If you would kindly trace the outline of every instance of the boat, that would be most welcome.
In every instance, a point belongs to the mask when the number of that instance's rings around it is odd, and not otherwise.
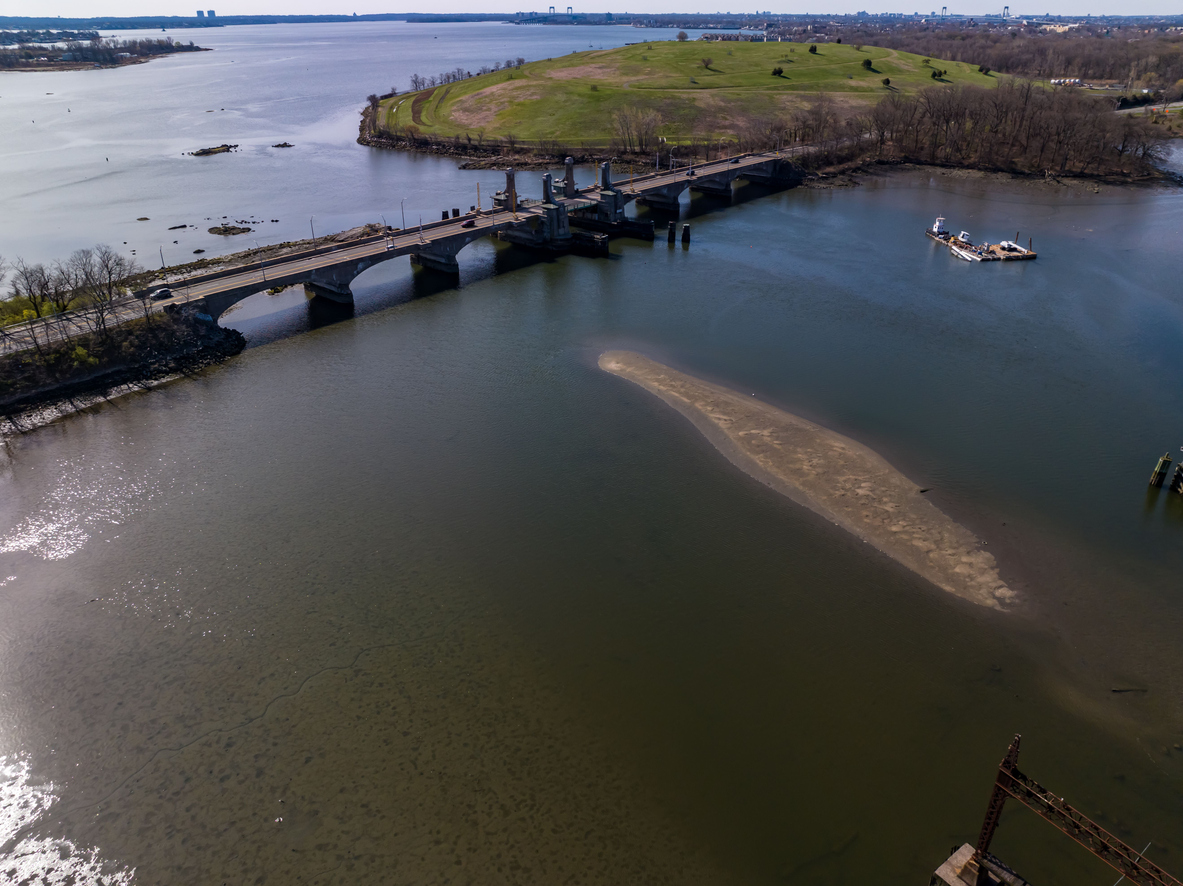
[[[951,235],[945,230],[944,226],[945,218],[938,216],[933,225],[925,230],[925,234],[932,239],[941,242],[947,243]]]
[[[945,218],[938,216],[933,225],[925,230],[926,236],[949,247],[951,254],[960,259],[971,262],[1033,260],[1038,256],[1033,250],[1030,239],[1028,247],[1024,248],[1018,242],[1018,233],[1013,241],[1004,239],[997,244],[984,243],[979,245],[974,244],[969,233],[963,230],[955,235],[944,228]]]
[[[961,244],[950,242],[950,250],[953,255],[964,260],[972,262],[993,261],[999,260],[997,257],[986,252],[980,247],[974,247],[969,244]]]

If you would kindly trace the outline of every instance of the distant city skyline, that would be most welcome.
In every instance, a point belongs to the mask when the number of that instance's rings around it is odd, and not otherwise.
[[[48,3],[43,0],[0,0],[0,15],[44,17],[55,16],[68,17],[173,15],[195,17],[198,8],[215,10],[219,17],[238,15],[336,14],[419,13],[492,13],[548,10],[549,2],[538,3],[525,0],[434,0],[430,3],[407,3],[391,4],[373,0],[358,0],[347,5],[316,0],[242,0],[183,4],[170,0],[60,0]],[[925,13],[941,9],[930,0],[927,6],[902,7],[899,0],[797,0],[776,5],[768,0],[756,0],[747,11],[734,5],[735,0],[721,0],[732,4],[731,9],[717,10],[720,0],[654,0],[623,4],[614,0],[589,0],[572,5],[579,12],[684,13],[738,12],[764,10],[782,14],[844,14],[864,10],[871,13]],[[1143,0],[1131,5],[1071,0],[1032,0],[1038,6],[1029,6],[1021,2],[1010,4],[1012,13],[1023,15],[1181,15],[1183,11],[1172,0]],[[998,14],[1005,4],[991,0],[945,0],[950,14]],[[556,9],[565,10],[568,4],[555,2]]]

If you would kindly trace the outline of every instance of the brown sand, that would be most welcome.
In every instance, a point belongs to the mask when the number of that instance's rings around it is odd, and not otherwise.
[[[741,393],[697,379],[632,352],[610,351],[600,356],[599,367],[646,388],[683,414],[724,454],[747,473],[834,522],[948,592],[981,605],[1001,610],[1016,594],[1001,580],[993,556],[982,549],[982,541],[927,501],[918,487],[875,452],[848,438]]]

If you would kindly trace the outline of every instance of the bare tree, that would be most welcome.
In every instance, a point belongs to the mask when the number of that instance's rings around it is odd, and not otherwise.
[[[13,277],[11,285],[11,291],[14,298],[24,299],[34,314],[34,321],[29,323],[28,328],[35,348],[40,356],[44,356],[44,350],[38,336],[38,328],[42,325],[39,321],[46,316],[49,306],[49,273],[43,264],[30,264],[19,258],[13,263]],[[46,341],[48,345],[48,331]]]
[[[654,110],[630,106],[617,110],[613,115],[613,128],[621,150],[628,152],[648,152],[656,143],[658,130],[663,122],[661,116]]]
[[[684,42],[688,40],[688,36],[685,31],[679,31],[676,37],[677,41]]]
[[[370,130],[372,135],[378,131],[378,121],[380,105],[380,97],[376,94],[371,94],[366,98],[371,112],[370,117]]]
[[[709,57],[705,57],[700,60],[704,69],[710,70],[713,63],[713,58]]]
[[[120,254],[107,244],[100,244],[92,249],[77,250],[68,260],[79,283],[80,293],[89,306],[88,317],[94,330],[105,338],[108,334],[110,319],[114,313],[118,303],[127,293],[127,280],[142,270],[135,261]]]

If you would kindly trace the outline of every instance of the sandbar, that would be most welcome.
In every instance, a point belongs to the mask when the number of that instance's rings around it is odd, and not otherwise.
[[[712,444],[744,471],[863,540],[947,592],[989,608],[1004,609],[1017,595],[1001,578],[994,557],[982,548],[983,542],[928,501],[915,484],[874,451],[849,438],[742,393],[692,377],[632,351],[608,351],[599,357],[599,368],[633,382],[658,397],[687,417]]]

